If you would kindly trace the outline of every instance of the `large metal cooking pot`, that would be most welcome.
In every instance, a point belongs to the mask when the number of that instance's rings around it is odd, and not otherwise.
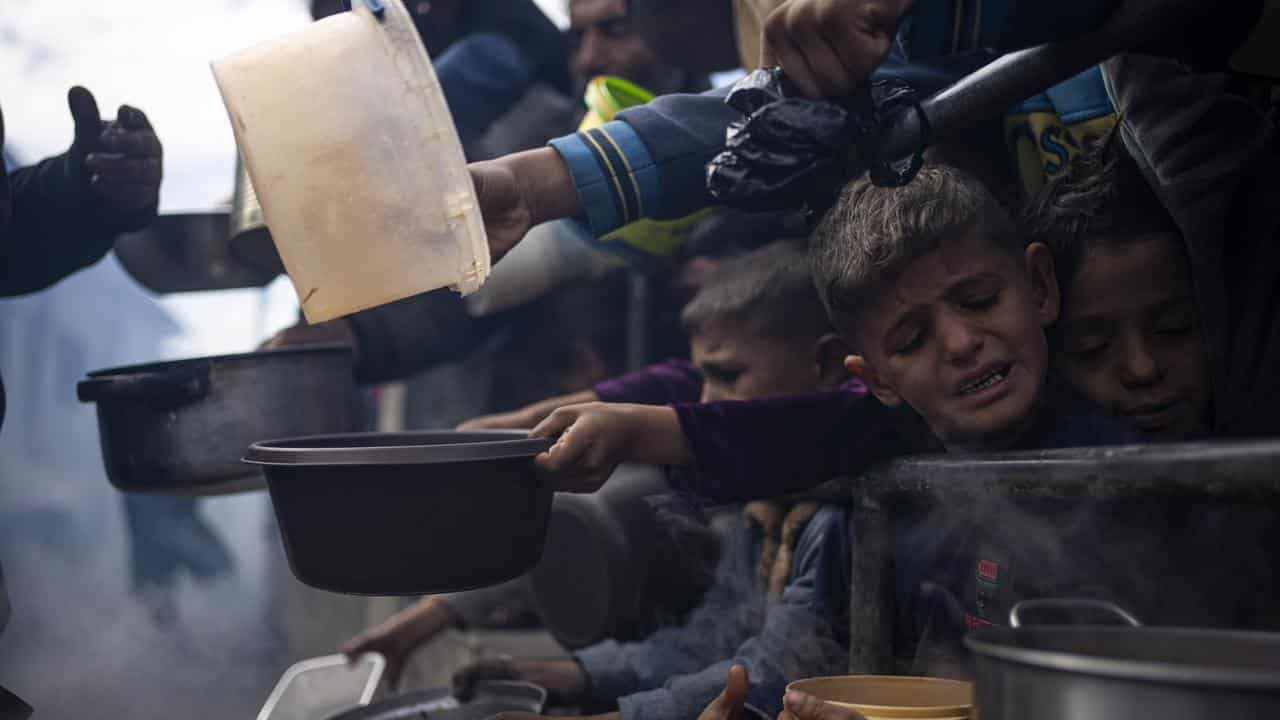
[[[284,435],[351,431],[356,421],[352,350],[344,346],[313,347],[208,357],[94,371],[76,387],[81,401],[97,403],[100,441],[107,473],[112,484],[124,491],[207,495],[258,489],[264,484],[258,469],[239,462],[246,448],[260,439]]]
[[[1221,630],[1100,625],[1020,627],[1020,614],[1034,607],[1103,609],[1110,604],[1076,600],[1022,602],[1011,611],[1011,628],[985,628],[970,634],[965,641],[975,658],[977,706],[983,720],[1131,720],[1135,718],[1158,718],[1162,720],[1217,720],[1227,718],[1280,718],[1280,634]]]
[[[532,459],[552,445],[549,439],[532,439],[520,431],[368,433],[298,438],[259,442],[249,448],[244,461],[263,468],[290,566],[297,579],[319,589],[352,594],[409,595],[466,590],[507,581],[530,570],[542,555],[553,492],[536,477]]]

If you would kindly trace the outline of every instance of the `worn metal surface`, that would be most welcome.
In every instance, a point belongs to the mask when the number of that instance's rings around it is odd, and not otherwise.
[[[147,289],[157,293],[169,293],[257,287],[263,287],[280,274],[278,269],[265,269],[247,264],[229,252],[227,240],[229,217],[225,210],[202,213],[168,214],[158,216],[147,228],[120,236],[114,246],[115,254],[129,274]]]
[[[1038,720],[1066,720],[1083,716],[1099,720],[1125,720],[1142,716],[1168,720],[1206,720],[1220,718],[1275,718],[1280,714],[1280,634],[1179,628],[1071,627],[1036,626],[1020,628],[985,628],[971,634],[965,643],[974,651],[977,673],[977,700],[984,719],[1009,720],[1032,717]]]
[[[1248,501],[1274,501],[1280,498],[1280,440],[1247,442],[1182,444],[1066,449],[988,455],[981,457],[932,456],[900,460],[877,468],[853,484],[858,492],[877,497],[960,499],[990,497],[1091,497],[1095,498],[1174,497]]]
[[[841,481],[853,493],[853,558],[850,618],[850,672],[892,672],[895,603],[892,591],[894,509],[921,503],[975,503],[997,498],[1100,498],[1195,499],[1280,505],[1280,440],[1250,441],[1066,449],[973,456],[929,456],[898,460],[875,468],[865,476]]]
[[[891,674],[895,604],[893,594],[893,528],[891,515],[873,499],[864,496],[856,499],[851,512],[850,531],[853,537],[850,619],[850,672],[856,674]]]
[[[246,449],[255,441],[274,437],[349,431],[355,424],[355,391],[350,347],[313,347],[194,359],[97,371],[79,385],[81,400],[96,402],[101,446],[108,476],[114,486],[126,491],[205,495],[259,489],[264,485],[259,470],[240,461]]]

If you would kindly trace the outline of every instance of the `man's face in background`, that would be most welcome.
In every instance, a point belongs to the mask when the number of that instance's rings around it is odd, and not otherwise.
[[[732,0],[628,0],[637,33],[645,39],[656,56],[672,66],[692,75],[704,75],[736,68],[739,64]]]
[[[569,3],[571,68],[576,83],[581,86],[594,77],[601,75],[619,76],[652,91],[661,91],[664,79],[655,55],[636,28],[629,15],[626,0],[573,0]]]

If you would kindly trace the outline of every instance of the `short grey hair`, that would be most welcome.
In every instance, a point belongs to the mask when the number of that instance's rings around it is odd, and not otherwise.
[[[984,185],[971,175],[951,166],[927,164],[908,185],[900,187],[878,187],[864,177],[848,184],[817,227],[810,245],[810,263],[819,295],[834,323],[854,316],[878,298],[913,261],[939,247],[944,242],[976,230],[995,243],[999,249],[1016,253],[1024,247],[1011,217]]]
[[[685,307],[680,316],[686,333],[695,335],[714,323],[726,321],[741,323],[746,330],[764,337],[815,340],[832,330],[815,288],[802,243],[784,240],[775,242],[726,261],[711,275],[706,284]]]

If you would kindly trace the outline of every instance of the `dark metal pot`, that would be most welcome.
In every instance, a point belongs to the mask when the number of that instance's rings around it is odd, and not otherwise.
[[[1162,720],[1215,720],[1227,718],[1280,718],[1280,634],[1221,630],[1100,625],[1016,627],[1019,610],[1030,606],[1022,602],[1011,614],[1011,628],[984,628],[969,635],[965,641],[975,658],[977,707],[983,720],[1131,720],[1135,718],[1158,718]],[[1081,601],[1053,601],[1053,605],[1081,607]],[[1044,607],[1048,601],[1031,601]],[[1084,601],[1095,608],[1100,603]]]
[[[350,431],[356,424],[353,354],[349,347],[325,346],[209,357],[94,371],[76,387],[81,401],[97,403],[100,440],[108,478],[118,488],[124,491],[207,495],[258,489],[264,485],[260,471],[239,461],[248,446],[259,439],[284,435]]]
[[[524,432],[500,431],[474,432],[433,431],[402,433],[368,433],[288,439],[254,443],[244,461],[263,467],[290,566],[298,580],[320,589],[351,594],[410,595],[466,590],[496,584],[519,576],[534,566],[542,554],[553,492],[536,478],[532,458],[552,445],[548,439],[530,439]]]
[[[157,293],[169,293],[255,287],[262,287],[279,275],[280,270],[272,268],[264,269],[246,264],[230,253],[227,239],[231,218],[225,210],[199,213],[161,214],[142,230],[122,235],[114,243],[114,253],[131,276],[146,288]]]

